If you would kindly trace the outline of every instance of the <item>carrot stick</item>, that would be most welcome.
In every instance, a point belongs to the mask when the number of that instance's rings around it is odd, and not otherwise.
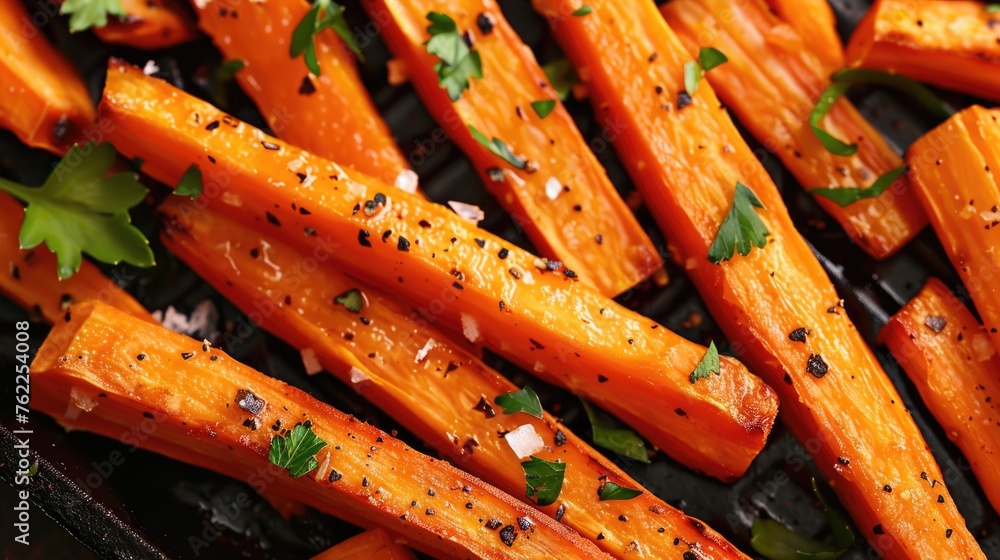
[[[728,481],[740,475],[760,450],[772,425],[777,404],[772,391],[734,359],[721,359],[721,373],[692,383],[690,376],[707,351],[578,283],[576,277],[589,271],[572,272],[534,256],[482,230],[447,209],[359,174],[348,174],[334,164],[291,147],[134,68],[113,61],[100,114],[114,125],[111,135],[116,148],[131,156],[142,154],[145,171],[167,184],[175,184],[190,165],[197,164],[206,176],[204,202],[225,207],[242,221],[294,242],[332,239],[338,245],[331,255],[348,272],[416,306],[427,318],[490,348],[543,379],[574,391],[625,421],[672,456],[695,469]]]
[[[236,7],[230,7],[214,2],[193,2],[201,29],[210,36],[225,58],[245,61],[246,66],[235,74],[242,88],[254,101],[276,135],[297,146],[398,186],[415,186],[415,177],[361,82],[352,54],[332,30],[321,33],[316,37],[317,57],[321,72],[320,76],[312,75],[301,58],[292,58],[289,53],[292,32],[309,9],[309,3],[303,0],[269,0],[265,2],[243,2]]]
[[[1000,289],[997,284],[1000,262],[995,255],[1000,212],[1000,110],[973,106],[958,113],[913,144],[908,152],[907,159],[916,191],[942,244],[972,297],[995,346],[1000,348]]]
[[[839,138],[849,138],[860,147],[854,156],[838,156],[828,152],[809,126],[809,116],[819,97],[829,84],[829,69],[807,39],[810,35],[801,33],[773,14],[764,0],[735,3],[724,0],[675,0],[660,7],[668,23],[678,34],[692,56],[696,56],[700,47],[713,47],[723,52],[730,61],[706,73],[706,77],[721,99],[768,149],[776,154],[804,188],[829,187],[869,187],[880,176],[903,165],[902,159],[845,98],[840,99],[822,123],[822,127]],[[907,179],[903,178],[877,198],[862,200],[845,207],[821,196],[815,196],[820,205],[838,221],[857,244],[875,258],[884,258],[894,253],[916,235],[926,224],[926,217]],[[805,10],[788,9],[789,13],[809,13]]]
[[[404,62],[411,82],[433,116],[457,145],[472,159],[485,184],[523,230],[541,254],[562,261],[570,270],[588,270],[582,281],[611,297],[627,290],[662,267],[660,255],[621,197],[576,127],[531,52],[506,21],[495,0],[389,0],[368,0],[363,4],[373,20],[385,23],[381,34],[396,57]],[[481,59],[482,79],[471,79],[470,87],[455,101],[440,84],[436,66],[442,60],[428,52],[429,13],[440,13],[454,21],[458,31],[472,38],[474,52]],[[514,154],[519,166],[497,155],[473,136],[472,128],[488,139],[503,142]],[[531,103],[542,103],[537,111]]]
[[[42,32],[31,23],[31,17],[20,2],[8,1],[0,5],[0,87],[9,98],[18,100],[0,104],[0,127],[11,131],[24,143],[30,146],[60,153],[82,139],[82,132],[92,127],[95,114],[87,89],[75,68],[50,44]]]
[[[495,558],[604,558],[600,551],[570,530],[444,462],[423,455],[388,434],[313,399],[305,393],[243,365],[206,344],[136,319],[104,304],[90,302],[71,307],[72,321],[57,323],[32,365],[32,407],[54,417],[68,427],[120,438],[123,429],[139,427],[147,438],[136,438],[138,446],[246,481],[262,478],[279,493],[364,527],[382,527],[403,538],[406,543],[436,556]],[[296,425],[308,422],[307,429],[324,442],[323,448],[288,463],[269,459],[274,438],[287,438]],[[317,463],[296,479],[289,475],[297,463],[304,463],[311,456]],[[504,529],[490,530],[487,522],[496,518]],[[528,518],[530,530],[519,528],[518,518]]]
[[[944,487],[931,488],[921,473],[940,480],[942,475],[896,390],[840,305],[826,274],[796,230],[771,179],[742,139],[708,83],[702,83],[688,106],[667,111],[649,100],[660,85],[663,100],[678,100],[683,89],[684,65],[692,59],[650,1],[587,0],[594,13],[587,17],[558,18],[571,3],[567,0],[534,0],[535,9],[547,16],[561,45],[582,76],[599,115],[623,123],[625,131],[615,145],[651,211],[675,247],[675,252],[740,356],[755,367],[780,394],[785,421],[810,452],[863,533],[886,559],[984,557]],[[765,246],[714,264],[707,259],[708,251],[733,203],[737,182],[748,185],[764,208],[750,208],[769,230]],[[945,495],[945,503],[938,503],[937,494]]]
[[[194,20],[189,11],[181,0],[119,0],[126,14],[125,18],[109,17],[107,26],[91,28],[99,39],[106,43],[124,45],[139,49],[152,50],[172,47],[194,40],[198,35]],[[57,4],[61,4],[66,0],[55,0]]]
[[[381,529],[372,529],[355,536],[336,545],[313,557],[312,560],[416,560],[415,556],[409,550],[395,542],[393,537]]]
[[[541,459],[566,463],[562,490],[554,504],[536,507],[574,529],[614,557],[625,558],[640,548],[651,557],[666,558],[679,552],[675,539],[711,558],[746,558],[703,523],[701,531],[687,516],[655,497],[545,412],[540,419],[524,414],[505,415],[494,399],[519,389],[446,334],[376,290],[351,279],[328,259],[328,253],[280,241],[246,227],[212,207],[202,208],[189,200],[171,196],[161,208],[164,244],[256,322],[303,352],[304,362],[315,362],[349,385],[455,464],[516,497],[527,500],[522,464],[503,435],[528,426],[547,447],[533,454]],[[627,501],[600,501],[597,494],[601,483],[608,480],[644,493]],[[336,301],[338,297],[357,289],[364,306],[356,313]]]
[[[887,346],[915,384],[923,400],[949,437],[964,453],[993,507],[1000,512],[1000,429],[994,401],[1000,397],[1000,380],[996,377],[1000,367],[1000,358],[985,331],[968,310],[940,280],[932,277],[917,296],[892,317],[879,333],[879,341]]]
[[[920,81],[1000,102],[1000,30],[1000,13],[988,13],[986,2],[955,0],[923,0],[916,2],[905,0],[876,0],[855,30],[848,44],[847,59],[850,65],[899,73]]]
[[[766,0],[767,4],[776,16],[789,25],[801,39],[807,51],[813,54],[821,63],[824,77],[844,67],[844,49],[837,31],[835,16],[828,0]],[[777,34],[782,34],[784,30],[778,30]]]

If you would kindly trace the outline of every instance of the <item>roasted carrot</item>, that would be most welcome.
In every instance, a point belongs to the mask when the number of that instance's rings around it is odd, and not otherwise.
[[[292,32],[308,11],[310,5],[304,0],[269,0],[265,2],[245,2],[234,4],[211,2],[193,2],[201,29],[210,36],[226,58],[242,61],[247,65],[236,73],[236,78],[245,92],[253,99],[276,136],[313,153],[412,191],[416,184],[416,179],[364,87],[355,64],[354,56],[331,29],[316,36],[317,59],[321,70],[321,76],[312,75],[301,58],[292,58],[289,53]]]
[[[987,11],[987,2],[956,0],[876,0],[855,30],[847,46],[847,60],[850,65],[894,72],[947,89],[960,91],[995,101],[1000,100],[1000,13]]]
[[[670,26],[694,57],[702,46],[718,48],[730,61],[706,73],[706,77],[720,98],[767,148],[775,153],[803,187],[868,187],[880,176],[903,165],[902,159],[845,98],[841,98],[821,123],[824,129],[841,138],[851,138],[860,147],[854,156],[838,156],[826,150],[809,125],[809,115],[822,93],[829,84],[829,70],[803,34],[774,15],[764,0],[733,3],[727,0],[675,0],[660,7]],[[857,244],[875,258],[884,258],[894,253],[916,235],[926,224],[926,217],[905,175],[880,196],[842,207],[830,199],[816,196],[818,203],[838,221]],[[784,13],[801,13],[790,7]]]
[[[125,18],[109,17],[106,26],[91,28],[100,40],[107,43],[124,45],[140,49],[151,50],[172,47],[195,39],[198,35],[194,19],[182,0],[120,0],[121,6],[126,14]],[[66,0],[56,0],[60,6]]]
[[[916,191],[944,248],[970,294],[996,347],[1000,348],[1000,289],[998,285],[1000,258],[995,254],[1000,214],[1000,110],[973,106],[955,115],[913,144],[906,155]]]
[[[564,483],[557,501],[539,508],[589,539],[611,555],[622,558],[639,549],[654,558],[668,558],[692,547],[710,558],[745,558],[741,553],[703,524],[699,525],[646,490],[546,413],[540,419],[524,414],[505,415],[494,400],[500,395],[519,390],[451,337],[377,291],[347,277],[326,253],[266,237],[209,206],[204,208],[189,200],[173,197],[160,208],[165,226],[162,238],[167,247],[264,328],[301,350],[306,362],[314,362],[347,383],[453,463],[518,498],[525,499],[525,477],[520,460],[502,434],[529,429],[547,446],[533,454],[544,460],[565,462]],[[600,484],[608,480],[644,493],[628,501],[600,501],[598,495]],[[336,301],[353,290],[363,303],[356,313]],[[686,543],[679,549],[675,541]]]
[[[416,560],[415,556],[409,550],[395,542],[395,538],[381,529],[372,529],[355,536],[336,545],[313,557],[312,560]]]
[[[85,85],[76,70],[48,41],[42,32],[31,23],[31,19],[21,2],[7,1],[0,4],[0,87],[7,97],[18,101],[0,104],[0,127],[12,131],[24,144],[61,153],[83,138],[83,132],[93,127],[95,113]]]
[[[294,242],[332,239],[339,244],[331,256],[348,272],[368,281],[375,287],[418,305],[420,314],[485,345],[542,378],[576,392],[625,421],[659,447],[692,468],[729,481],[741,474],[763,445],[778,408],[773,392],[735,360],[721,359],[721,373],[692,383],[690,376],[707,351],[577,282],[577,274],[515,247],[444,208],[359,174],[349,175],[334,164],[283,143],[132,67],[112,62],[100,114],[113,124],[112,141],[123,154],[144,157],[143,170],[167,184],[175,184],[192,163],[202,169],[206,180],[204,202],[224,205],[243,221]]]
[[[892,317],[879,333],[879,341],[887,346],[917,388],[923,400],[949,437],[962,450],[994,509],[1000,512],[1000,418],[995,408],[1000,397],[1000,380],[996,377],[1000,368],[1000,357],[991,342],[989,336],[967,308],[940,280],[932,277],[917,296]]]
[[[824,77],[844,66],[844,50],[836,26],[835,16],[828,0],[765,0],[770,9],[795,32],[789,39],[796,41],[795,34],[799,37],[807,50],[812,53],[821,62]],[[778,28],[771,37],[779,44],[783,39],[785,29]],[[736,20],[727,16],[728,24]]]
[[[243,365],[204,343],[150,324],[96,301],[71,307],[71,321],[57,323],[32,365],[32,407],[56,418],[66,426],[117,438],[130,426],[141,428],[148,438],[136,438],[138,446],[252,483],[263,478],[276,490],[320,510],[365,527],[381,527],[401,537],[404,543],[442,557],[519,558],[592,558],[605,556],[595,547],[575,533],[473,477],[441,461],[423,455],[388,434],[313,399],[305,393]],[[274,455],[275,439],[287,439],[296,430],[312,434],[324,443],[312,454],[298,457],[292,447],[288,461]],[[519,528],[522,517],[530,524],[530,534]],[[300,463],[304,473],[297,478],[292,476]],[[494,518],[501,526],[490,530]]]
[[[507,22],[495,0],[368,0],[364,4],[373,21],[386,22],[381,34],[394,55],[404,61],[410,80],[430,112],[458,146],[470,157],[488,188],[516,221],[542,255],[560,260],[569,269],[582,272],[581,280],[608,296],[619,295],[663,266],[659,253],[620,196],[562,104],[531,52]],[[435,13],[452,20],[458,31],[469,37],[481,65],[482,79],[474,78],[456,100],[439,82],[437,65],[443,61],[429,52],[429,15]],[[515,155],[505,158],[496,154],[493,143],[500,141]],[[472,130],[484,136],[477,140]]]
[[[978,558],[984,557],[943,485],[932,489],[927,479],[943,478],[921,435],[889,379],[838,302],[838,297],[820,264],[792,224],[777,188],[741,137],[708,83],[702,83],[690,103],[667,111],[648,99],[659,85],[663,100],[684,100],[684,65],[692,60],[672,30],[664,23],[652,1],[587,0],[593,12],[587,17],[553,17],[566,9],[569,0],[534,0],[535,9],[547,16],[559,41],[585,83],[598,115],[624,125],[615,147],[668,239],[673,240],[674,254],[702,294],[713,315],[727,333],[735,351],[778,390],[786,422],[808,450],[859,526],[885,559]],[[767,228],[766,245],[715,263],[707,259],[709,250],[737,195],[750,189],[763,208],[743,204]]]

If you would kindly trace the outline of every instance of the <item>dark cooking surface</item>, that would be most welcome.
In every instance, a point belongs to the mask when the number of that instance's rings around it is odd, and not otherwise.
[[[4,487],[0,534],[4,554],[14,558],[84,557],[72,552],[80,547],[56,531],[42,535],[41,508],[103,558],[274,558],[303,559],[359,530],[315,511],[287,523],[273,508],[242,483],[87,433],[67,433],[51,420],[36,412],[31,418],[31,446],[39,455],[39,474],[33,478],[32,540],[48,552],[28,554],[24,546],[8,544],[14,536],[8,522],[10,489]],[[660,453],[649,466],[617,459],[627,472],[660,497],[707,522],[749,553],[749,526],[760,513],[782,520],[805,534],[822,536],[826,521],[814,505],[809,487],[813,467],[786,429],[779,425],[746,476],[731,486],[689,472]],[[750,141],[780,187],[798,228],[812,244],[833,279],[861,333],[872,343],[878,327],[933,274],[955,287],[960,286],[932,232],[926,231],[901,254],[881,264],[867,258],[794,182],[777,159]],[[921,405],[911,384],[883,348],[875,349],[932,448],[956,502],[989,559],[1000,559],[1000,520],[985,499],[964,458]],[[298,352],[258,329],[236,346],[222,347],[242,362],[295,385],[330,404],[387,430],[398,429],[403,440],[424,449],[414,437],[329,375],[305,376]],[[219,308],[221,318],[215,328],[221,331],[241,321],[242,315],[156,242],[149,207],[133,214],[153,241],[159,267],[145,272],[118,266],[129,289],[152,311],[172,305],[186,314],[207,298]],[[410,158],[428,195],[438,201],[453,199],[478,204],[486,211],[485,227],[520,245],[529,246],[495,202],[489,198],[467,160],[450,144],[424,143],[430,153]],[[664,289],[643,285],[618,300],[696,341],[723,340],[691,284],[676,267],[669,267],[670,282]],[[408,155],[435,127],[409,86],[391,87],[384,83],[385,47],[376,39],[364,47],[368,60],[362,69],[376,102]],[[149,54],[101,45],[91,34],[68,37],[64,21],[50,21],[44,28],[80,66],[97,98],[107,57],[111,52],[142,66]],[[871,90],[854,97],[860,107],[898,146],[905,147],[930,125],[887,92]],[[202,97],[210,95],[203,83],[204,63],[219,60],[208,39],[152,56],[167,78]],[[577,400],[564,391],[548,387],[492,355],[486,361],[521,385],[530,379],[547,408],[586,438],[590,430]],[[0,174],[34,184],[41,183],[54,158],[22,147],[10,134],[0,134]],[[543,63],[560,56],[543,23],[531,10],[528,0],[500,0],[506,14]],[[0,295],[0,362],[9,373],[13,348],[13,323],[29,316]],[[10,427],[13,402],[10,386],[4,385],[0,410],[0,478],[12,480]],[[844,33],[848,33],[868,3],[860,0],[833,0]],[[260,126],[260,116],[233,84],[228,89],[229,111]],[[597,138],[601,134],[585,101],[568,103],[586,137]],[[598,154],[623,194],[633,189],[611,149]],[[646,211],[638,214],[665,255],[666,245]],[[359,30],[367,22],[359,7],[349,1],[347,14]],[[253,506],[228,515],[243,492],[250,496]],[[33,349],[40,344],[47,330],[40,324],[31,328]],[[106,462],[113,451],[124,453],[124,463],[108,471]],[[861,541],[848,559],[874,558]],[[950,94],[941,94],[958,108],[970,100]],[[195,555],[192,536],[208,544]]]

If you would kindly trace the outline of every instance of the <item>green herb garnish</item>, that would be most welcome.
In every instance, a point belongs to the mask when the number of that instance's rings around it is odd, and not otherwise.
[[[855,538],[853,531],[843,518],[835,509],[831,508],[819,491],[816,481],[813,478],[813,489],[825,513],[832,536],[832,542],[819,541],[802,536],[779,522],[768,519],[756,519],[751,529],[752,538],[750,544],[754,550],[769,560],[833,560],[844,555],[853,543]]]
[[[530,104],[532,108],[541,119],[545,118],[555,109],[557,101],[553,100],[537,100],[539,101],[534,101]]]
[[[107,25],[109,15],[120,19],[125,18],[127,14],[120,0],[66,0],[61,6],[59,11],[60,15],[70,15],[69,22],[69,29],[71,33],[75,33],[86,30],[92,27],[100,28]]]
[[[708,378],[713,373],[717,375],[721,374],[721,369],[718,350],[712,340],[706,352],[693,371],[690,375],[689,379],[692,384],[703,378]]]
[[[714,48],[708,47],[702,47],[699,51],[699,55],[697,60],[687,62],[684,67],[684,75],[685,89],[688,94],[692,96],[696,92],[705,73],[714,68],[728,61],[728,58],[720,51]]]
[[[506,143],[494,137],[491,139],[473,126],[468,125],[471,134],[478,143],[486,148],[495,155],[499,157],[514,167],[519,169],[523,169],[527,166],[527,161],[513,153]]]
[[[614,452],[625,457],[645,463],[650,462],[647,450],[644,441],[633,431],[627,428],[616,426],[613,421],[605,417],[595,407],[585,400],[581,399],[585,411],[591,424],[593,441],[595,445]]]
[[[814,188],[809,191],[814,194],[832,200],[840,206],[845,207],[864,199],[876,198],[886,191],[889,187],[908,170],[905,166],[887,172],[882,175],[868,188],[853,187],[831,188]]]
[[[533,416],[537,418],[542,418],[542,407],[537,394],[528,386],[520,390],[499,395],[495,398],[494,403],[504,408],[504,414],[512,414],[520,412]]]
[[[742,256],[746,256],[753,247],[762,248],[766,245],[769,232],[756,210],[765,208],[757,197],[747,186],[738,182],[735,189],[733,202],[729,212],[722,223],[714,240],[709,249],[708,260],[715,264],[733,257],[734,252],[738,251]]]
[[[628,500],[636,497],[642,494],[642,491],[624,487],[612,482],[607,482],[598,489],[599,501],[618,500]]]
[[[174,190],[173,194],[180,196],[188,196],[193,199],[199,198],[204,188],[202,178],[202,173],[196,164],[192,164],[185,172]]]
[[[457,101],[464,90],[469,88],[472,78],[483,79],[481,60],[479,53],[469,47],[459,30],[455,21],[448,15],[431,11],[426,17],[432,23],[426,28],[431,37],[426,44],[427,52],[441,59],[434,68],[437,73],[440,87],[447,90],[452,101]]]
[[[574,86],[580,83],[579,79],[571,63],[566,59],[558,59],[543,66],[542,68],[547,77],[549,83],[561,101],[565,101],[568,97]]]
[[[320,67],[317,59],[315,39],[319,34],[328,29],[332,29],[356,56],[359,60],[364,61],[364,57],[344,16],[344,7],[331,0],[313,0],[313,5],[293,31],[290,46],[290,57],[295,58],[301,55],[311,73],[317,76],[321,74]]]
[[[572,12],[571,16],[584,16],[592,13],[592,8],[588,5],[584,5]]]
[[[363,298],[361,292],[357,289],[352,289],[334,298],[334,302],[337,304],[342,305],[349,311],[353,313],[360,313],[363,306]]]
[[[33,249],[43,242],[56,254],[59,279],[67,278],[78,272],[83,252],[102,262],[115,264],[124,261],[143,268],[154,265],[154,257],[144,234],[130,223],[129,209],[144,200],[147,190],[137,180],[134,172],[124,172],[104,176],[116,159],[116,150],[109,144],[95,145],[88,143],[83,146],[73,146],[58,164],[40,188],[31,188],[0,178],[0,189],[28,204],[18,240],[22,249]]]
[[[560,494],[566,468],[566,463],[548,461],[531,455],[530,460],[520,463],[525,472],[526,486],[526,497],[530,498],[535,497],[537,505],[546,506],[554,503]]]
[[[1000,13],[1000,4],[990,4],[986,6],[986,12],[989,13]]]
[[[212,98],[216,105],[223,108],[228,105],[228,101],[226,93],[226,86],[234,79],[237,72],[243,69],[246,65],[244,61],[239,59],[233,59],[222,62],[215,68],[212,87]]]
[[[313,433],[311,420],[304,423],[296,424],[291,431],[284,436],[276,435],[272,437],[268,458],[270,462],[281,468],[287,469],[293,479],[309,473],[320,465],[315,457],[318,452],[326,446],[326,442]]]

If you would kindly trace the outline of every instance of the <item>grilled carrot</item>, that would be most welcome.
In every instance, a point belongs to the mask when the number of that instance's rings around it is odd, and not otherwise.
[[[382,290],[419,306],[422,315],[489,347],[538,376],[580,394],[625,421],[665,451],[692,468],[728,481],[742,474],[764,443],[778,408],[773,392],[735,360],[722,358],[721,373],[692,383],[690,376],[707,351],[576,282],[577,274],[507,243],[442,207],[359,174],[349,175],[334,164],[284,144],[157,79],[146,76],[137,69],[113,61],[100,114],[113,124],[112,141],[123,154],[144,157],[143,170],[167,184],[176,184],[189,165],[198,165],[205,175],[205,202],[225,205],[245,222],[296,242],[330,238],[339,244],[331,256],[348,271]]]
[[[847,60],[850,65],[895,72],[947,89],[956,90],[1000,102],[1000,13],[989,13],[985,2],[957,0],[876,0],[855,30],[847,46]]]
[[[42,32],[31,23],[31,18],[20,2],[8,1],[0,4],[0,87],[6,96],[17,99],[16,103],[0,103],[0,127],[12,131],[24,144],[61,153],[83,138],[82,132],[92,127],[95,114],[87,89],[75,68],[50,44]]]
[[[412,187],[416,185],[415,177],[363,85],[352,54],[331,29],[316,36],[317,59],[321,70],[321,76],[312,75],[301,58],[292,58],[289,53],[292,32],[308,11],[310,5],[304,0],[269,0],[265,2],[243,2],[236,7],[212,2],[193,2],[199,18],[199,25],[228,59],[241,60],[247,65],[235,74],[242,88],[254,101],[277,136],[297,146],[397,186]]]
[[[944,248],[970,294],[996,347],[1000,348],[1000,289],[997,282],[1000,271],[1000,259],[995,254],[1000,212],[1000,110],[973,106],[955,115],[913,144],[908,152],[907,159],[916,191]]]
[[[717,534],[652,495],[545,412],[540,419],[524,414],[505,415],[495,401],[496,397],[519,389],[465,349],[464,345],[374,289],[350,279],[322,253],[268,237],[209,207],[201,208],[189,200],[172,197],[162,207],[164,244],[260,325],[302,351],[306,362],[314,362],[351,386],[455,464],[516,497],[524,499],[526,481],[520,460],[502,435],[527,427],[547,446],[533,454],[541,459],[566,463],[562,490],[554,504],[537,507],[582,534],[614,557],[625,558],[639,549],[654,558],[668,558],[694,547],[707,558],[745,558]],[[607,480],[645,493],[628,501],[599,501],[598,488]],[[357,313],[337,302],[337,298],[354,290],[364,303]]]
[[[250,482],[263,479],[278,492],[358,525],[381,527],[403,538],[405,543],[435,555],[450,558],[593,558],[605,555],[575,533],[491,487],[441,461],[423,455],[388,434],[313,399],[305,393],[243,365],[202,342],[150,324],[96,301],[71,307],[72,321],[57,323],[32,365],[32,407],[56,418],[66,426],[117,438],[130,426],[139,427],[147,437],[134,442],[137,446]],[[272,438],[285,439],[302,424],[325,444],[312,454],[287,461],[269,455],[276,445]],[[317,464],[295,479],[290,471],[313,455]],[[522,517],[530,523],[530,535],[518,526]],[[491,530],[488,523],[495,518],[501,526]]]
[[[858,143],[858,152],[852,156],[837,156],[826,150],[809,125],[809,114],[829,82],[829,71],[805,36],[774,15],[764,0],[733,3],[726,0],[675,0],[660,7],[668,23],[678,34],[692,56],[696,56],[700,47],[714,47],[724,52],[730,61],[712,70],[705,75],[720,98],[762,143],[775,153],[804,188],[868,186],[886,172],[902,167],[902,159],[845,98],[840,99],[822,123],[823,128],[840,138],[849,138]],[[818,203],[839,222],[858,245],[875,258],[884,258],[894,253],[916,235],[926,224],[926,217],[905,176],[880,196],[843,207],[829,199],[817,196]],[[789,8],[786,13],[809,13]]]
[[[767,4],[774,14],[787,24],[795,33],[788,38],[796,42],[800,38],[806,49],[816,57],[822,65],[824,77],[844,66],[844,49],[837,31],[835,16],[828,0],[766,0]],[[779,43],[783,40],[785,29],[775,29],[773,38]],[[730,22],[735,20],[728,18]]]
[[[381,529],[372,529],[344,541],[313,557],[312,560],[416,560],[415,556],[409,550],[395,542],[395,538]]]
[[[374,21],[385,22],[382,35],[395,56],[404,61],[410,80],[430,112],[458,146],[470,157],[488,188],[516,221],[542,255],[560,260],[571,270],[586,271],[581,280],[611,297],[627,290],[663,266],[657,250],[622,199],[566,111],[531,52],[505,20],[495,0],[368,0],[363,4]],[[469,87],[455,100],[439,83],[437,66],[442,60],[428,52],[428,15],[436,12],[453,19],[458,31],[471,38],[474,52],[481,59],[482,79],[472,79]],[[504,159],[474,137],[473,129],[492,141],[501,141],[516,155]]]
[[[861,529],[885,559],[984,558],[943,485],[931,489],[926,477],[942,479],[941,472],[892,384],[842,308],[826,274],[793,225],[776,187],[741,137],[708,83],[702,83],[688,105],[667,111],[649,100],[659,85],[662,100],[684,100],[684,65],[692,59],[650,1],[587,0],[593,11],[588,17],[558,18],[569,0],[534,0],[535,9],[547,16],[561,45],[584,80],[599,115],[625,125],[615,147],[643,195],[643,199],[674,246],[676,254],[739,354],[779,392],[786,422],[804,444]],[[744,208],[756,214],[769,232],[765,246],[714,264],[706,258],[720,225],[733,203],[736,183],[747,184],[764,208]]]
[[[172,47],[195,39],[199,35],[194,20],[182,0],[119,0],[126,14],[125,18],[109,17],[107,26],[91,28],[101,41],[112,44],[119,44],[146,50],[152,50]],[[66,0],[55,0],[60,5]]]
[[[959,299],[938,279],[932,277],[917,296],[892,317],[879,333],[879,341],[887,346],[916,386],[923,400],[950,438],[964,453],[994,509],[1000,512],[1000,424],[994,400],[1000,399],[1000,380],[996,377],[1000,367],[1000,358],[985,331]]]

